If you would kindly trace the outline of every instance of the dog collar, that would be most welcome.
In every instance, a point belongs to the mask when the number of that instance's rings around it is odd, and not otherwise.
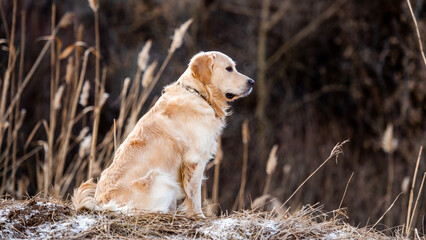
[[[216,111],[213,106],[208,100],[207,102],[207,98],[196,89],[186,85],[181,84],[183,83],[178,82],[179,87],[180,86],[187,91],[196,95],[202,98],[203,99],[208,103],[215,113],[215,114],[217,118],[217,114]],[[223,119],[222,117],[219,119]]]
[[[210,102],[208,101],[206,97],[197,90],[189,86],[181,84],[182,83],[178,83],[178,85],[190,92],[202,98],[211,106]]]
[[[189,86],[183,84],[179,82],[178,81],[177,85],[183,88],[189,92],[200,97],[206,101],[208,103],[215,113],[216,117],[217,116],[216,112],[214,108],[210,102],[208,101],[206,97],[197,90]],[[163,88],[162,94],[164,94],[165,90]],[[222,117],[219,119],[223,119]]]

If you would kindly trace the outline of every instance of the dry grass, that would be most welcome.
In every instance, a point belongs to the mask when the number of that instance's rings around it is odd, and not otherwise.
[[[225,215],[205,219],[196,217],[188,217],[181,214],[139,213],[128,215],[112,212],[101,212],[95,213],[91,212],[77,213],[67,203],[36,198],[25,201],[4,200],[0,202],[0,208],[1,230],[0,237],[4,239],[17,238],[40,238],[47,239],[51,238],[106,239],[133,239],[137,238],[146,239],[262,239],[404,239],[399,233],[392,238],[369,228],[359,228],[353,227],[344,222],[342,217],[336,216],[335,212],[325,213],[317,206],[306,206],[299,210],[292,213],[287,211],[282,214],[274,212],[248,211],[250,210],[236,212],[230,215]]]
[[[417,174],[420,161],[422,155],[423,147],[421,147],[419,151],[418,157],[416,162],[416,166],[413,175],[413,179],[412,185],[410,190],[410,194],[407,212],[407,219],[405,227],[405,236],[409,237],[412,231],[413,221],[416,209],[417,209],[417,204],[421,195],[422,190],[426,175],[426,171],[423,175],[422,181],[420,186],[418,192],[416,200],[414,207],[412,206],[413,202],[414,191]],[[415,231],[417,231],[416,228]]]

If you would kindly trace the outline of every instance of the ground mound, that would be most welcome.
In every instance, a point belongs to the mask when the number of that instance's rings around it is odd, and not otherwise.
[[[345,223],[341,216],[335,212],[324,214],[318,207],[306,206],[300,210],[293,213],[286,212],[282,214],[276,212],[242,211],[218,217],[209,217],[205,219],[196,217],[187,217],[181,214],[140,213],[129,215],[112,212],[86,212],[76,213],[69,204],[52,200],[32,199],[26,201],[0,200],[0,239],[69,239],[73,238],[84,239],[98,238],[103,239],[132,238],[157,239],[404,239],[400,237],[390,237],[370,228],[357,228]]]

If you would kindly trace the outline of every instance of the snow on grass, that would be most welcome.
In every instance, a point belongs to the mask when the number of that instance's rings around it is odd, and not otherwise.
[[[301,209],[292,213],[277,214],[272,212],[265,212],[246,210],[218,217],[201,218],[194,216],[188,216],[182,213],[165,214],[161,213],[145,212],[129,215],[110,211],[77,213],[69,204],[52,201],[36,201],[31,199],[26,201],[0,200],[0,239],[68,239],[72,238],[81,239],[100,238],[111,239],[218,239],[314,239],[325,240],[348,239],[359,240],[372,239],[377,240],[398,239],[406,239],[396,233],[397,237],[390,237],[370,228],[359,228],[351,226],[339,218],[325,214],[318,207],[305,206]]]
[[[5,202],[0,202],[0,239],[59,239],[61,238],[75,236],[84,232],[90,229],[99,221],[100,217],[91,215],[82,215],[72,216],[70,210],[65,206],[56,203],[48,202],[34,202],[36,201],[24,204],[21,202],[14,202],[14,204],[1,205]]]
[[[215,220],[211,222],[207,225],[201,228],[197,231],[213,239],[247,239],[247,237],[253,237],[255,238],[259,231],[266,233],[269,235],[273,235],[278,232],[279,222],[274,220],[262,219],[257,220],[259,221],[250,221],[246,219],[240,219],[229,217]]]
[[[226,218],[228,219],[219,219],[212,222],[210,226],[206,226],[199,229],[199,233],[200,232],[215,239],[231,238],[236,239],[243,239],[235,230],[236,226],[242,223],[236,219],[230,218]]]
[[[36,238],[41,239],[57,239],[63,237],[65,232],[69,236],[75,235],[79,234],[88,230],[98,222],[91,216],[80,215],[75,218],[70,218],[64,221],[57,222],[53,223],[45,223],[41,225],[27,229],[26,234],[29,238],[34,239]]]
[[[71,223],[73,232],[78,233],[83,232],[89,229],[96,224],[98,220],[93,218],[93,216],[83,216],[79,215],[76,219],[72,220],[75,222],[73,223]]]
[[[354,238],[350,238],[346,237],[349,235],[347,233],[339,230],[338,230],[334,232],[332,232],[330,233],[325,235],[324,238],[324,239],[328,240],[343,239],[352,239]]]
[[[7,216],[9,214],[10,210],[11,209],[0,209],[0,222],[5,222],[7,219],[6,215]]]

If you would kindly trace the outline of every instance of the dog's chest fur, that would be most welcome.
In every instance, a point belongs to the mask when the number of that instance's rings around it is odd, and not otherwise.
[[[207,161],[215,154],[217,147],[217,141],[221,134],[225,126],[225,122],[224,118],[217,118],[213,109],[204,99],[181,88],[180,86],[173,85],[168,88],[175,88],[169,93],[166,88],[166,93],[159,99],[158,106],[158,110],[154,110],[171,121],[169,122],[179,133],[177,134],[178,138],[182,138],[184,146],[189,149],[186,150],[203,157],[199,160]]]

